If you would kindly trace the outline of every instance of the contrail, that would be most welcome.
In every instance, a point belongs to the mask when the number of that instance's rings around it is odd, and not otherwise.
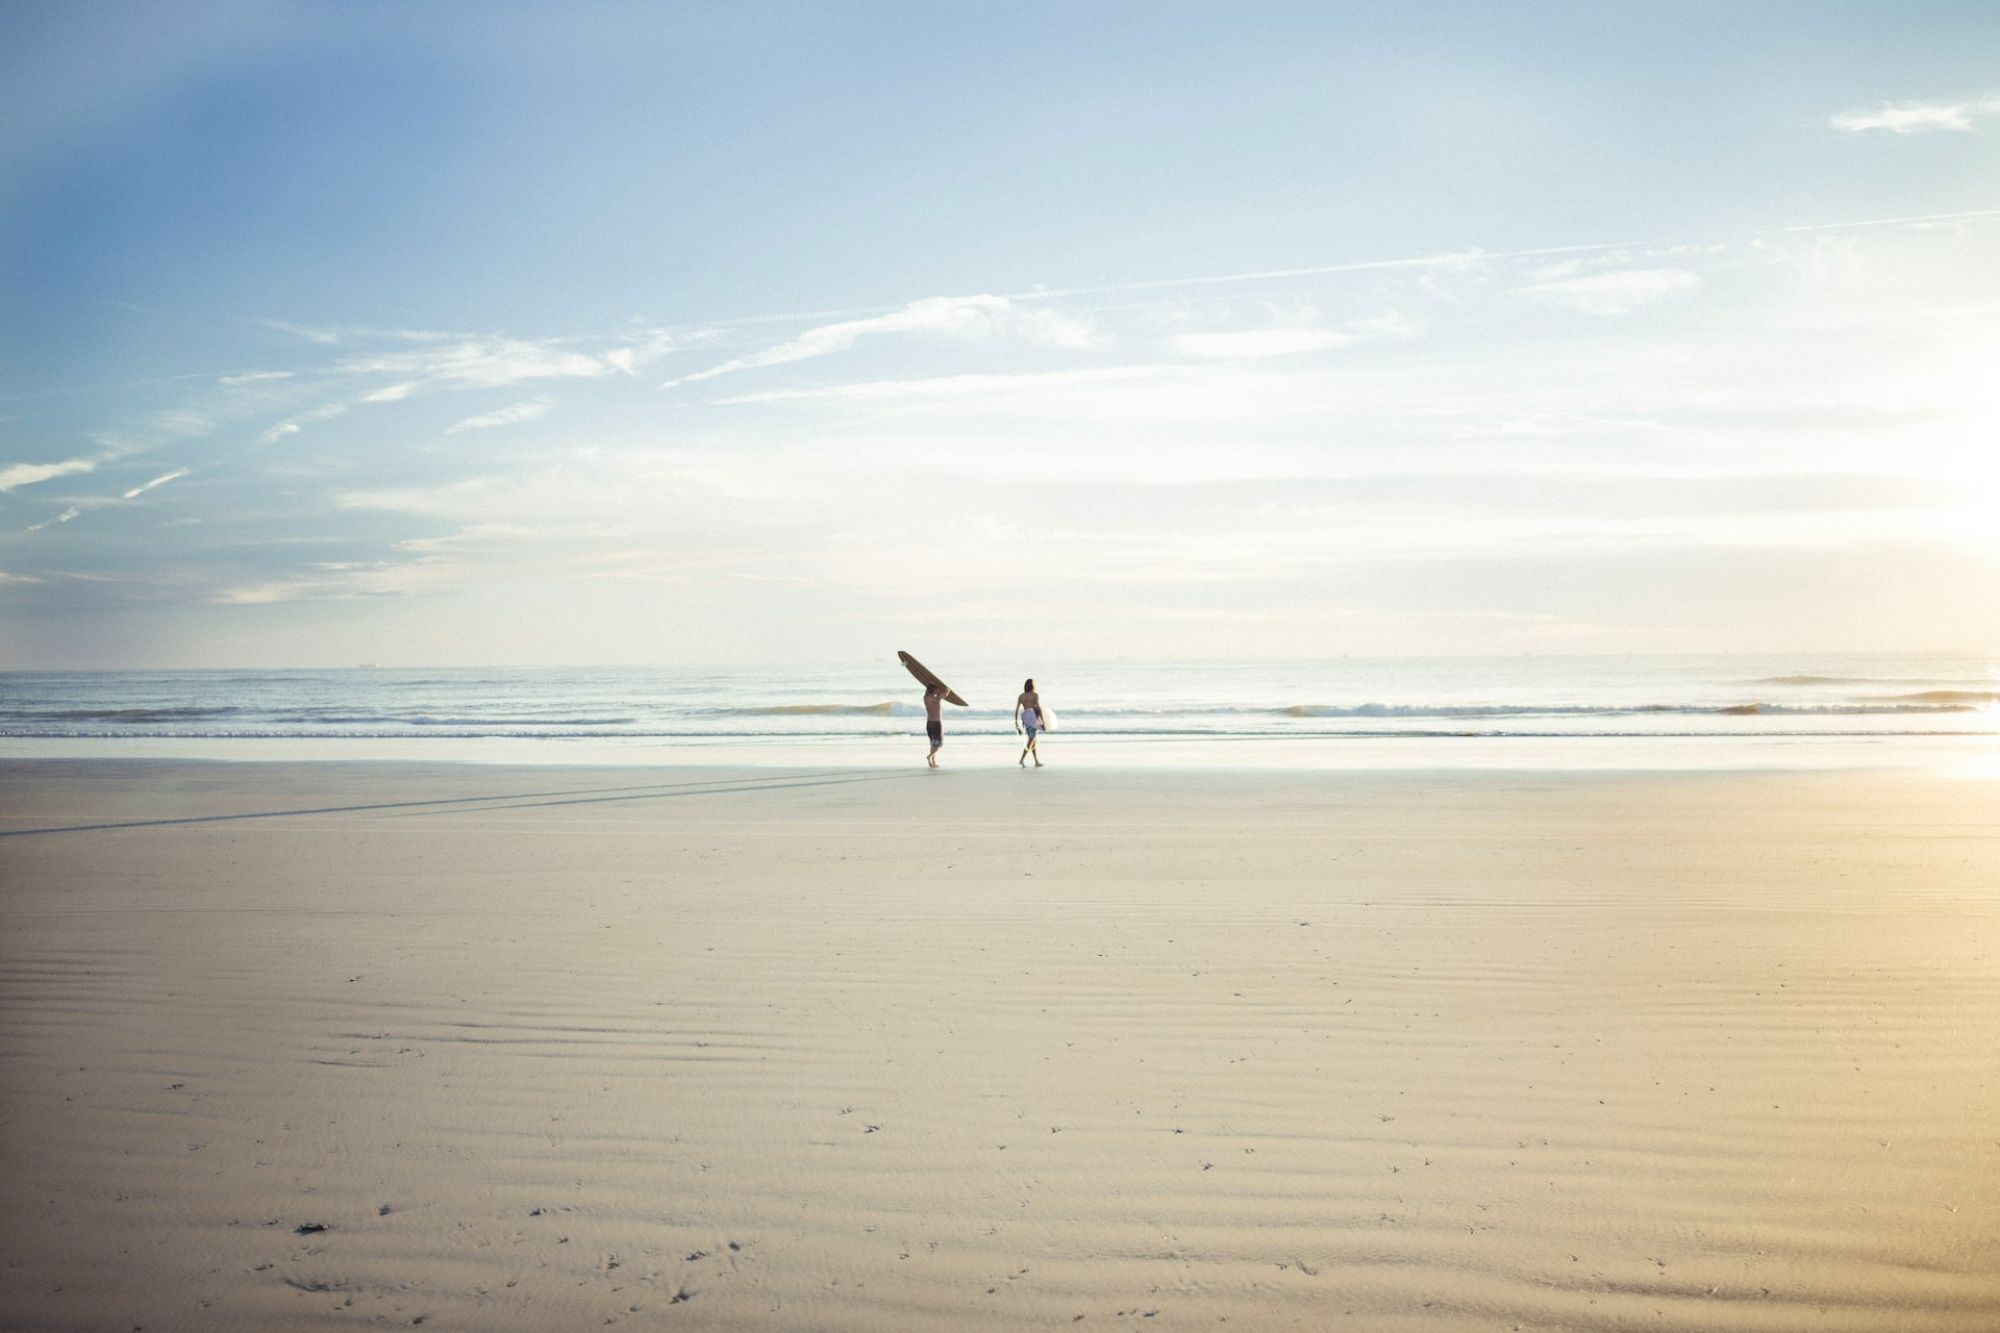
[[[2000,208],[1856,221],[1791,226],[1780,229],[1785,232],[1796,232],[1911,224],[1996,217],[2000,217]]]
[[[1027,300],[1223,284],[1383,270],[1431,267],[1449,267],[1484,261],[1596,252],[1655,245],[1661,242],[1615,242],[1501,251],[1470,250],[1411,257],[1188,277],[1143,280],[1121,283],[1053,289],[1041,288],[1007,294],[1009,299]]]

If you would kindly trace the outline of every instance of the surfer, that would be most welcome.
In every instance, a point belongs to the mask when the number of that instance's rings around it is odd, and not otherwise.
[[[938,767],[936,756],[943,743],[943,735],[941,715],[941,705],[948,691],[940,682],[927,685],[923,698],[927,722],[927,732],[931,747],[927,756],[927,765],[934,769]]]
[[[1015,724],[1017,733],[1025,734],[1026,740],[1018,765],[1024,767],[1031,756],[1036,767],[1043,766],[1037,747],[1038,734],[1042,725],[1042,709],[1033,678],[1027,678],[1024,683],[1023,692],[1018,696],[1015,708]]]

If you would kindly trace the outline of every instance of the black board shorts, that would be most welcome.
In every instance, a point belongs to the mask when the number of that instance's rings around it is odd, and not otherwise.
[[[943,734],[941,721],[927,721],[927,734],[933,746],[941,745],[943,740]]]

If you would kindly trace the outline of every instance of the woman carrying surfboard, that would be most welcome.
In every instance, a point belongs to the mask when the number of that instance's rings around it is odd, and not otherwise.
[[[1017,733],[1025,733],[1026,742],[1018,764],[1024,767],[1031,756],[1036,767],[1043,766],[1037,748],[1038,734],[1043,724],[1043,710],[1033,678],[1028,678],[1024,683],[1024,689],[1017,699],[1014,718]]]

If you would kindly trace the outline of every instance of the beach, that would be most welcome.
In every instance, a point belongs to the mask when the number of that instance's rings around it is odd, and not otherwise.
[[[10,1189],[0,1225],[0,1325],[39,1329],[458,1328],[932,1329],[975,1328],[1990,1330],[2000,1318],[2000,785],[1992,778],[1898,770],[1756,772],[1088,770],[1052,749],[1049,769],[789,768],[13,759],[0,764],[0,1148]]]

